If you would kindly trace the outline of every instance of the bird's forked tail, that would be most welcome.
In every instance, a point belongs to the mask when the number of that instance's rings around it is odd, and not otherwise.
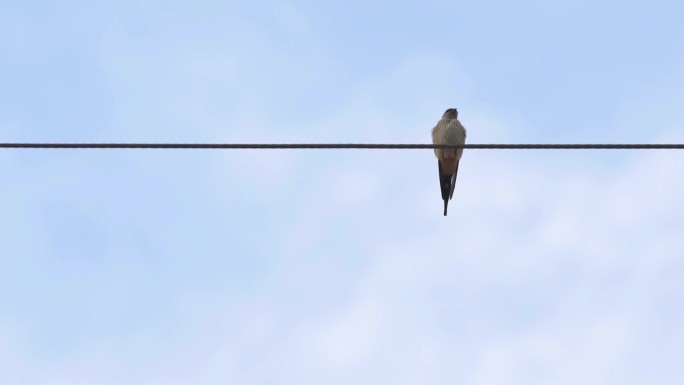
[[[444,216],[447,216],[447,206],[452,194],[452,176],[442,172],[441,163],[438,162],[439,170],[439,175],[441,194],[442,198],[444,202]]]

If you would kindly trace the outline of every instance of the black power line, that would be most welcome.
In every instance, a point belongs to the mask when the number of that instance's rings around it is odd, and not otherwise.
[[[424,149],[447,148],[484,149],[547,149],[551,150],[608,149],[624,150],[631,149],[660,149],[664,150],[679,149],[684,149],[684,144],[474,144],[452,145],[414,144],[360,144],[356,143],[338,144],[237,144],[215,144],[167,143],[0,143],[0,148],[29,149]]]

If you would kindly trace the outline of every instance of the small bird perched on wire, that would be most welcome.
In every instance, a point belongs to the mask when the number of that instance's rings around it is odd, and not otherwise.
[[[457,176],[459,163],[463,152],[463,148],[453,149],[447,149],[435,148],[434,151],[438,161],[439,177],[441,193],[444,204],[444,216],[446,216],[448,203],[453,194]],[[445,112],[440,120],[432,131],[432,139],[434,145],[465,145],[466,131],[458,119],[458,112],[456,108],[449,108]]]

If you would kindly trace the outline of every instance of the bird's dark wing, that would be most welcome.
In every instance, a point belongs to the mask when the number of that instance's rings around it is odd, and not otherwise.
[[[460,161],[459,159],[456,164],[456,168],[454,174],[451,179],[451,186],[449,198],[451,200],[454,191],[458,172],[458,168]]]
[[[442,168],[440,160],[438,161],[439,171],[440,187],[441,191],[442,199],[448,200],[451,193],[451,175],[446,174],[442,172]]]
[[[452,188],[452,179],[451,175],[445,174],[442,171],[442,166],[440,161],[438,159],[438,166],[439,176],[441,195],[444,202],[444,216],[448,215],[447,214],[447,210],[448,202],[449,201]]]

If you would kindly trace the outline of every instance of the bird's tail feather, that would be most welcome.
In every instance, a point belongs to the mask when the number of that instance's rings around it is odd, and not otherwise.
[[[452,191],[452,175],[444,174],[442,171],[441,162],[438,161],[439,171],[440,186],[442,199],[444,200],[444,216],[448,215],[447,214],[447,210],[448,202],[450,200]]]

